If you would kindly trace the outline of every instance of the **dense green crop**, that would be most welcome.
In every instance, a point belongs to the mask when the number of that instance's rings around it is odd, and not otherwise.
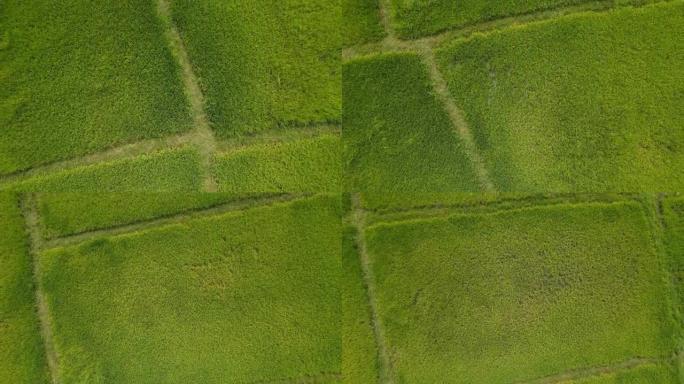
[[[459,1],[447,0],[418,1],[408,0],[391,0],[393,24],[401,36],[409,38],[436,33],[450,28],[454,28],[498,18],[543,10],[562,6],[589,2],[593,0],[499,0],[495,1],[487,0],[463,0]]]
[[[106,193],[102,193],[45,193],[39,195],[39,210],[42,218],[43,228],[43,235],[47,238],[59,237],[93,230],[113,227],[166,216],[188,211],[210,208],[219,204],[248,197],[224,193]]]
[[[17,197],[8,193],[0,193],[0,383],[33,384],[48,384],[49,378],[35,307],[35,296],[33,283],[31,258],[28,253],[26,235]]]
[[[558,384],[678,384],[679,382],[676,375],[676,371],[673,367],[662,364],[646,364],[646,365],[623,371],[601,374],[597,376],[583,379],[558,382]]]
[[[431,90],[431,86],[427,72],[417,55],[404,53],[381,55],[353,60],[343,66],[344,77],[343,90],[344,105],[343,116],[343,158],[347,172],[346,177],[347,189],[361,192],[367,200],[380,199],[387,193],[401,193],[418,195],[423,192],[474,191],[479,189],[477,181],[449,119]]]
[[[252,0],[174,0],[172,4],[173,15],[205,92],[209,116],[219,136],[224,137],[259,131],[281,125],[298,125],[314,122],[339,121],[341,105],[340,88],[340,0],[285,0],[269,2],[256,7]]]
[[[219,186],[219,190],[236,194],[263,192],[339,192],[341,180],[341,148],[339,135],[331,134],[323,134],[316,137],[294,141],[250,146],[231,151],[217,158],[214,172]]]
[[[371,321],[371,315],[367,295],[362,278],[362,271],[358,254],[355,245],[355,229],[347,226],[342,233],[342,265],[344,278],[342,282],[342,343],[343,347],[342,362],[343,384],[370,384],[378,382],[378,363],[376,346]]]
[[[614,364],[636,356],[667,357],[673,352],[675,327],[672,321],[670,295],[664,276],[664,260],[657,253],[643,207],[634,201],[606,204],[561,205],[520,209],[495,213],[454,216],[371,226],[367,231],[368,250],[377,286],[376,297],[397,383],[508,383],[528,380],[569,370]]]
[[[684,352],[684,248],[684,197],[672,197],[664,200],[663,205],[663,211],[666,231],[665,242],[667,252],[669,259],[672,276],[672,280],[678,299],[678,318],[680,322],[680,347]],[[684,370],[681,374],[684,375]]]
[[[42,279],[53,319],[55,343],[60,359],[63,384],[112,382],[131,383],[212,383],[269,381],[340,372],[340,220],[339,203],[336,198],[316,197],[301,201],[198,219],[125,235],[105,237],[78,245],[49,250],[41,253]]]
[[[91,1],[63,0],[57,5],[52,0],[33,0],[29,5],[19,0],[3,0],[0,11],[0,174],[9,173],[38,165],[97,151],[117,144],[179,132],[189,128],[189,117],[176,64],[167,48],[153,2],[146,0]]]
[[[199,156],[193,149],[186,149],[162,151],[137,157],[85,166],[35,176],[19,182],[4,185],[0,187],[25,192],[91,192],[172,191],[200,191],[202,180]]]
[[[447,43],[438,53],[440,66],[448,80],[451,93],[464,111],[494,181],[500,189],[514,191],[642,191],[677,190],[684,187],[684,178],[678,176],[684,166],[684,126],[683,110],[684,39],[673,37],[684,35],[684,1],[675,1],[639,8],[625,8],[603,13],[585,13],[493,32]]]
[[[383,38],[385,34],[380,21],[379,0],[342,0],[342,21],[343,45],[349,46],[367,43],[379,40]]]

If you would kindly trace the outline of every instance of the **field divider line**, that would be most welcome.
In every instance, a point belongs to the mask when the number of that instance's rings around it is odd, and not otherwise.
[[[38,259],[39,255],[43,248],[43,239],[40,230],[40,220],[37,209],[35,195],[31,194],[26,194],[21,196],[21,210],[24,217],[26,230],[29,237],[29,254],[32,260],[33,270],[33,283],[35,291],[36,307],[40,325],[40,331],[45,351],[45,354],[52,383],[57,384],[61,384],[59,364],[59,356],[55,347],[52,326],[52,320],[50,315],[48,301],[42,286],[40,263]]]
[[[203,187],[206,192],[215,192],[218,188],[212,169],[214,155],[216,151],[217,143],[214,133],[210,126],[210,122],[205,109],[205,100],[197,77],[179,31],[173,21],[170,6],[168,0],[157,0],[157,12],[165,28],[164,33],[172,53],[181,70],[181,77],[184,89],[189,105],[194,127],[192,141],[199,151],[204,172]]]
[[[272,196],[260,197],[241,199],[220,204],[207,208],[185,211],[177,214],[116,226],[88,231],[66,236],[49,239],[44,242],[43,249],[50,249],[72,245],[80,243],[103,236],[114,236],[132,233],[147,229],[182,223],[189,220],[213,216],[233,212],[238,212],[280,204],[290,203],[299,200],[303,200],[313,195],[307,194],[277,194]]]
[[[119,160],[130,159],[140,155],[151,154],[158,151],[163,150],[179,148],[191,144],[193,140],[193,134],[186,132],[186,133],[153,139],[147,139],[110,148],[100,152],[89,154],[84,156],[55,162],[37,166],[24,170],[0,176],[0,186],[15,182],[19,182],[37,176],[42,176],[78,168],[95,165],[107,162]]]
[[[242,384],[315,384],[328,382],[330,380],[338,380],[342,378],[341,373],[337,372],[324,372],[316,374],[309,375],[305,375],[298,377],[294,377],[271,380],[261,380],[245,382]]]
[[[644,365],[660,363],[671,360],[664,358],[635,357],[612,365],[600,366],[572,370],[539,378],[526,381],[518,381],[513,384],[556,384],[579,379],[588,378],[608,374],[620,372],[639,367]]]
[[[365,232],[365,213],[362,208],[359,193],[352,195],[352,207],[351,224],[355,228],[356,232],[355,240],[363,275],[362,277],[370,310],[372,327],[378,352],[379,362],[379,384],[395,384],[391,357],[386,344],[384,332],[384,328],[381,321],[376,301],[376,291],[372,268],[366,247]]]
[[[541,200],[537,205],[532,202],[516,205],[506,206],[505,204],[516,200],[504,201],[498,208],[496,203],[492,204],[476,205],[457,205],[420,209],[414,209],[393,213],[371,216],[371,221],[367,224],[367,228],[378,226],[386,224],[412,222],[416,221],[429,220],[437,218],[447,218],[453,216],[495,215],[513,212],[519,212],[537,209],[548,208],[562,206],[574,207],[589,206],[607,206],[623,202],[630,201],[637,202],[637,199],[626,197],[624,199],[606,200],[597,199],[579,200]],[[473,208],[473,211],[468,211],[469,208]]]

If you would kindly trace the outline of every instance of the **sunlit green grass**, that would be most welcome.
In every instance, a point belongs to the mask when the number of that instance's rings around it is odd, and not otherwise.
[[[342,22],[341,22],[343,37],[343,45],[348,46],[357,45],[381,40],[385,34],[380,19],[380,13],[379,0],[342,0]]]
[[[381,201],[386,194],[399,193],[418,195],[427,192],[464,191],[479,191],[479,185],[461,144],[447,115],[433,93],[427,71],[417,55],[408,53],[399,53],[360,58],[347,63],[343,67],[344,76],[343,89],[344,106],[343,115],[343,158],[346,171],[345,180],[347,190],[363,192],[364,199]]]
[[[608,12],[579,14],[488,33],[446,43],[438,52],[440,67],[448,81],[451,93],[463,110],[496,186],[506,191],[572,191],[576,192],[615,191],[676,191],[684,187],[681,171],[684,166],[684,120],[682,113],[684,85],[684,40],[674,37],[684,35],[684,1],[674,1],[638,8],[624,8]]]
[[[98,151],[118,144],[167,135],[186,130],[191,127],[177,67],[167,47],[153,1],[143,0],[94,1],[65,0],[58,3],[48,0],[34,0],[29,3],[17,0],[3,0],[0,11],[0,174],[9,173],[39,165]]]
[[[217,156],[214,172],[220,191],[238,194],[261,192],[323,192],[336,193],[340,191],[342,167],[340,137],[336,134],[323,134],[317,137],[279,143],[261,144],[233,150],[223,155]]]
[[[639,367],[626,370],[609,373],[600,374],[596,376],[574,380],[561,381],[557,384],[678,384],[677,374],[675,369],[671,366],[664,364],[647,364]]]
[[[376,283],[376,298],[397,383],[509,383],[529,380],[571,370],[615,364],[634,357],[668,357],[674,351],[675,326],[671,313],[670,292],[665,282],[665,260],[657,253],[644,208],[635,201],[607,204],[561,205],[482,214],[458,215],[371,226],[367,231],[368,249]]]
[[[39,324],[36,309],[36,301],[32,276],[32,260],[28,252],[28,242],[23,218],[20,210],[18,196],[4,192],[0,194],[0,383],[33,384],[47,384],[49,376],[39,329]]]
[[[340,26],[341,8],[339,0],[285,0],[263,3],[259,7],[251,0],[173,0],[172,5],[173,17],[179,29],[206,96],[208,113],[213,127],[220,137],[229,137],[276,127],[316,122],[339,121],[341,105],[340,94]]]
[[[126,235],[105,237],[78,245],[46,251],[41,254],[42,278],[53,319],[55,344],[60,358],[62,383],[211,383],[271,381],[340,372],[340,215],[338,198],[316,197],[307,200],[192,220]]]
[[[684,352],[684,196],[666,198],[663,202],[663,213],[666,232],[665,241],[666,250],[669,258],[672,281],[678,301],[677,306],[678,313],[677,313],[680,325],[679,332],[679,348]],[[684,369],[684,361],[681,366]],[[682,374],[684,377],[684,371],[683,369]]]

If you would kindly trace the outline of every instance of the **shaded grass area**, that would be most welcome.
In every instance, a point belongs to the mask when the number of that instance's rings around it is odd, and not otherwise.
[[[371,226],[367,231],[367,246],[375,276],[378,308],[398,383],[466,382],[495,384],[530,380],[570,370],[615,364],[636,356],[670,356],[674,346],[675,325],[672,320],[670,296],[663,274],[663,261],[656,252],[644,207],[634,201],[608,204],[563,205],[478,215],[464,215]]]
[[[468,39],[449,42],[438,50],[438,61],[457,103],[463,110],[494,181],[503,191],[645,191],[678,190],[684,187],[684,179],[680,171],[684,165],[684,120],[680,112],[683,108],[684,76],[684,40],[672,37],[684,34],[684,1],[675,1],[639,8],[625,8],[603,13],[585,13],[474,36]]]
[[[0,174],[10,173],[43,164],[87,154],[120,144],[147,138],[155,138],[187,130],[190,126],[187,104],[181,86],[178,69],[166,46],[161,25],[156,15],[153,0],[92,1],[64,0],[57,4],[48,0],[34,0],[29,7],[21,0],[4,0],[0,12],[0,149]]]
[[[601,374],[594,377],[559,382],[558,384],[678,384],[679,382],[677,378],[676,371],[672,366],[663,363],[659,364],[649,364],[628,370]]]
[[[238,194],[261,192],[325,192],[334,193],[340,191],[342,169],[341,164],[341,148],[339,134],[323,134],[317,137],[287,142],[257,145],[239,149],[217,156],[214,172],[220,191]]]
[[[364,201],[382,201],[385,194],[402,193],[416,196],[426,192],[465,191],[479,191],[478,182],[447,115],[433,93],[427,71],[417,55],[406,53],[386,54],[353,60],[343,65],[343,95],[345,106],[343,113],[343,160],[346,171],[346,189],[363,193]]]
[[[251,0],[220,0],[177,0],[172,2],[173,17],[186,44],[188,53],[199,78],[206,97],[208,115],[218,136],[225,138],[247,133],[256,132],[279,126],[298,125],[314,122],[339,122],[341,106],[340,87],[341,39],[339,29],[341,8],[339,0],[287,0],[272,2],[256,8]]]
[[[200,191],[202,184],[202,174],[199,156],[194,149],[187,148],[176,150],[168,150],[126,159],[89,165],[36,176],[18,182],[10,183],[0,187],[4,189],[26,192],[91,192],[95,193],[112,192],[153,191]]]
[[[39,209],[42,220],[43,230],[43,236],[49,239],[100,229],[114,227],[167,216],[189,211],[205,209],[227,202],[238,200],[259,197],[267,194],[258,194],[238,196],[227,193],[172,193],[166,192],[160,193],[120,192],[116,193],[45,193],[39,195]]]
[[[592,0],[501,0],[497,1],[481,0],[464,0],[460,1],[446,0],[420,1],[404,0],[391,0],[391,10],[393,25],[402,38],[414,38],[437,33],[449,29],[478,23],[500,18],[576,4],[597,2]]]
[[[368,43],[378,41],[385,37],[385,33],[381,24],[379,0],[342,0],[342,20],[343,46],[350,46]]]
[[[342,262],[343,272],[342,295],[342,343],[343,347],[342,358],[342,364],[343,384],[367,384],[378,383],[378,354],[372,327],[370,309],[367,296],[362,277],[362,270],[358,253],[355,244],[356,230],[352,227],[344,227],[342,234]]]
[[[340,293],[340,210],[338,198],[321,196],[300,201],[199,219],[120,236],[105,237],[78,245],[44,251],[40,257],[44,287],[53,318],[55,345],[62,361],[61,379],[64,384],[87,382],[168,383],[202,382],[211,383],[268,381],[340,372]]]
[[[32,384],[49,383],[49,374],[43,345],[41,339],[35,301],[31,257],[28,252],[28,243],[17,195],[5,192],[0,194],[0,383]]]

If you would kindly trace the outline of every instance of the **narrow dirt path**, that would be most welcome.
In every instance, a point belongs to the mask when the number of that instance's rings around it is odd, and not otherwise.
[[[363,280],[370,309],[372,327],[378,351],[379,361],[379,375],[380,383],[385,384],[392,384],[395,382],[393,373],[392,362],[385,341],[384,331],[380,319],[376,301],[376,293],[372,270],[369,257],[367,253],[365,237],[365,213],[361,206],[360,196],[357,194],[352,195],[352,212],[351,223],[356,230],[356,245],[359,256],[363,274]]]
[[[59,371],[59,358],[54,343],[54,339],[52,331],[52,323],[47,300],[42,287],[40,264],[38,259],[39,254],[43,247],[42,235],[41,235],[35,195],[31,194],[21,196],[21,209],[25,220],[26,230],[29,236],[29,253],[32,260],[33,268],[33,282],[35,290],[37,312],[39,320],[41,333],[47,362],[53,384],[60,384]]]
[[[203,185],[206,192],[213,192],[218,189],[213,174],[213,160],[217,145],[216,139],[210,125],[205,109],[204,97],[201,90],[198,79],[194,71],[186,49],[181,37],[172,19],[170,7],[168,0],[158,0],[158,13],[165,27],[165,33],[169,46],[181,69],[184,89],[190,105],[190,111],[193,119],[194,129],[191,142],[197,147],[202,159],[202,165],[205,173]]]

